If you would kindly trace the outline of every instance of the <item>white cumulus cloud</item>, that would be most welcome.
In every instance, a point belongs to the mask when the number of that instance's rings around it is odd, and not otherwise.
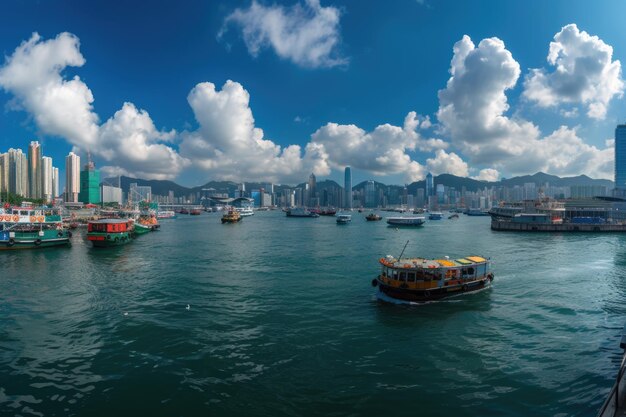
[[[549,64],[555,67],[554,72],[549,72],[544,69],[533,69],[527,77],[524,84],[525,88],[523,95],[528,99],[535,102],[542,107],[556,106],[563,103],[581,103],[587,106],[587,115],[592,118],[601,119],[605,117],[608,104],[613,97],[621,97],[624,89],[624,82],[621,77],[621,64],[619,60],[612,61],[613,48],[598,38],[578,29],[574,23],[563,27],[550,44],[547,60]]]
[[[426,164],[428,171],[434,175],[438,175],[446,173],[458,176],[464,177],[468,176],[469,170],[467,163],[463,161],[460,156],[453,152],[448,153],[442,149],[435,152],[435,157],[427,159]]]
[[[317,175],[328,175],[330,170],[324,148],[310,143],[303,149],[298,145],[291,145],[284,148],[265,138],[263,130],[256,127],[252,111],[249,105],[250,96],[240,83],[228,80],[223,86],[221,90],[217,90],[214,84],[207,82],[196,85],[188,95],[188,101],[200,127],[195,131],[182,133],[183,139],[179,147],[182,155],[191,160],[197,169],[211,172],[212,177],[228,180],[245,180],[300,181],[313,171]]]
[[[280,58],[290,60],[299,66],[312,68],[341,66],[348,63],[347,58],[342,57],[338,49],[341,40],[340,31],[340,9],[331,6],[325,7],[321,6],[319,0],[306,0],[304,7],[299,2],[289,8],[279,5],[265,6],[253,0],[249,8],[243,9],[237,9],[226,18],[223,27],[218,36],[221,38],[229,25],[236,24],[241,28],[244,41],[250,54],[256,57],[263,48],[271,47]]]
[[[495,182],[499,180],[500,174],[496,169],[490,168],[486,168],[480,170],[478,175],[471,178],[482,181]]]

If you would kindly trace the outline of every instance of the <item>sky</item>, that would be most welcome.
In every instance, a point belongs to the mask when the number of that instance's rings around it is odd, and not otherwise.
[[[621,65],[626,53],[625,3],[621,1],[542,1],[350,0],[105,2],[22,0],[0,4],[0,48],[4,56],[0,66],[0,152],[19,147],[26,151],[30,140],[38,140],[64,176],[64,157],[72,150],[85,159],[88,151],[104,176],[125,175],[148,179],[167,179],[191,187],[213,180],[258,181],[293,184],[305,181],[310,173],[342,183],[343,168],[352,166],[354,184],[367,178],[397,185],[423,179],[428,172],[494,180],[541,171],[560,176],[586,175],[596,178],[614,179],[613,141],[615,126],[626,121],[625,87]]]

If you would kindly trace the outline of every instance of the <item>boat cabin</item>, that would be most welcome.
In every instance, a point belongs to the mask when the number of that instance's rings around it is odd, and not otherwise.
[[[88,223],[88,232],[116,233],[121,233],[129,231],[130,227],[128,220],[118,219],[108,219],[104,220],[101,220]]]

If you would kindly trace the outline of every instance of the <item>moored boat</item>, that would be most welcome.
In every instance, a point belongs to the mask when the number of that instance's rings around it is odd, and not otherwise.
[[[371,213],[367,215],[366,218],[367,221],[378,221],[382,220],[382,216],[379,215],[374,213]]]
[[[200,209],[196,208],[192,209],[189,212],[190,215],[199,215],[203,212]]]
[[[425,223],[425,217],[421,216],[402,216],[398,217],[387,217],[387,223],[392,226],[410,226],[414,227],[421,226]]]
[[[176,218],[176,214],[175,211],[169,210],[163,210],[157,212],[157,219],[163,219]]]
[[[235,209],[231,207],[228,210],[222,217],[221,220],[222,224],[227,223],[236,223],[242,220],[242,217],[240,213]]]
[[[27,207],[10,207],[0,208],[0,250],[33,249],[64,245],[69,247],[71,244],[70,240],[72,233],[63,227],[62,219],[58,209],[45,207],[37,208],[29,206]]]
[[[132,240],[132,235],[134,231],[132,219],[101,219],[94,221],[89,221],[88,226],[87,239],[92,242],[94,247],[108,247],[126,244]]]
[[[454,213],[450,215],[449,214],[448,219],[458,219],[459,217],[460,216],[456,213]]]
[[[156,215],[152,214],[143,214],[145,215],[140,215],[136,223],[136,225],[140,225],[146,227],[151,231],[155,231],[159,229],[160,228],[160,224],[158,222]]]
[[[347,224],[351,222],[351,215],[347,214],[339,214],[338,216],[337,214],[336,223],[339,224]]]
[[[463,293],[475,291],[488,287],[494,279],[494,274],[490,270],[490,263],[488,259],[478,256],[469,256],[464,258],[452,259],[446,257],[442,259],[408,258],[395,258],[389,255],[379,260],[382,267],[381,273],[372,281],[372,285],[379,288],[380,292],[392,298],[405,301],[420,302],[440,299],[446,297]]]
[[[254,215],[254,212],[252,208],[248,207],[242,207],[240,208],[236,208],[236,209],[242,217],[246,217]]]
[[[135,222],[133,226],[133,230],[135,235],[140,235],[148,233],[152,231],[152,228],[137,221],[138,222]]]
[[[316,218],[319,217],[319,214],[310,211],[305,208],[299,207],[295,207],[297,208],[292,208],[287,211],[286,212],[286,216],[289,217]]]

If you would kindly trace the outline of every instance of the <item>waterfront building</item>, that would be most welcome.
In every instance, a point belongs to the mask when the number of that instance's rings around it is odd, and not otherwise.
[[[80,187],[80,157],[73,152],[71,152],[65,157],[66,165],[66,173],[65,196],[65,201],[74,203],[78,202]]]
[[[442,205],[445,204],[445,189],[443,184],[437,184],[436,187],[436,193],[437,201],[438,205]]]
[[[615,149],[615,186],[618,192],[622,194],[626,193],[626,124],[622,124],[617,126],[615,130],[615,139],[614,143]]]
[[[53,167],[52,170],[52,193],[53,199],[57,198],[58,197],[60,193],[59,186],[59,171],[57,167]]]
[[[435,192],[433,175],[429,172],[426,177],[426,196],[431,196],[435,195]]]
[[[89,159],[83,170],[80,174],[80,186],[79,201],[88,204],[100,204],[101,199],[100,182],[100,172],[96,169],[93,161],[89,157]]]
[[[52,158],[45,156],[41,158],[42,196],[45,202],[51,202],[54,196],[53,191],[53,173]]]
[[[28,176],[29,186],[28,197],[36,199],[44,198],[42,188],[43,183],[42,178],[42,156],[41,147],[38,141],[31,141],[28,150]]]
[[[346,166],[344,174],[344,190],[345,194],[344,203],[344,208],[348,209],[352,209],[353,205],[352,188],[352,181],[351,166]]]
[[[0,194],[9,192],[9,154],[5,152],[5,153],[0,154]]]
[[[21,149],[15,149],[11,148],[8,152],[9,156],[9,192],[17,195],[26,196],[28,195],[28,161],[26,156]]]

